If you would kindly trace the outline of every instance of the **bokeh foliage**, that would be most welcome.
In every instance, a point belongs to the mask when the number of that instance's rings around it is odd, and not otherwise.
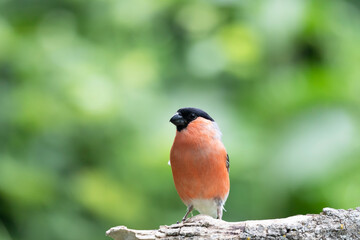
[[[0,0],[0,239],[70,239],[105,239],[104,233],[110,226],[121,225],[145,229],[173,223],[183,216],[185,209],[174,188],[170,168],[167,164],[175,129],[167,120],[180,107],[191,106],[203,108],[217,121],[223,132],[223,140],[230,156],[231,190],[223,219],[230,221],[283,217],[295,214],[320,212],[323,207],[348,208],[360,206],[360,121],[360,5],[358,1],[296,0],[247,1],[241,0],[184,1],[168,0],[53,0]]]

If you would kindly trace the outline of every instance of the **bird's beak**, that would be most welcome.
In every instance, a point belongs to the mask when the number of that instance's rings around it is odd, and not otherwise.
[[[176,113],[170,120],[170,122],[174,124],[176,126],[186,125],[185,124],[186,122],[184,118],[178,113]]]

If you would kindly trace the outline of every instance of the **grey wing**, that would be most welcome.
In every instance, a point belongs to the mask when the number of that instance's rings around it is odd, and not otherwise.
[[[229,159],[229,155],[227,153],[226,162],[226,166],[228,173],[229,171],[230,163]]]

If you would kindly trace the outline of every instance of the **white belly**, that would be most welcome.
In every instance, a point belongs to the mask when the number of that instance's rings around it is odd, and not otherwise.
[[[216,218],[217,216],[217,202],[213,199],[192,199],[190,202],[190,204],[194,206],[194,208],[202,214],[204,214],[214,217],[212,218]]]

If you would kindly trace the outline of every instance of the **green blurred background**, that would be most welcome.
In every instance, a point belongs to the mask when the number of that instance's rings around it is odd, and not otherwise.
[[[104,232],[112,226],[125,225],[131,228],[149,229],[181,220],[186,208],[176,194],[168,161],[175,129],[168,121],[178,108],[190,106],[202,108],[217,121],[223,133],[223,140],[230,156],[231,189],[224,215],[226,221],[287,217],[294,214],[319,213],[323,207],[352,208],[360,205],[360,1],[296,0],[247,1],[243,0],[179,1],[175,0],[30,0],[24,1],[0,0],[0,240],[28,239],[32,240],[47,239],[88,240],[107,239]]]

